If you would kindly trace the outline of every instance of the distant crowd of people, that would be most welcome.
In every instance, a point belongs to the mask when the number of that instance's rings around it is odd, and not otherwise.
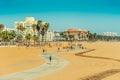
[[[66,50],[67,51],[74,50],[78,49],[76,50],[81,49],[86,49],[82,44],[78,44],[72,43],[73,44],[69,43],[67,45],[61,42],[62,43],[58,42],[60,43],[56,42],[55,43],[51,42],[43,42],[40,44],[41,50],[42,48],[42,53],[45,54],[48,52],[48,48],[45,47],[47,47],[51,48],[55,47],[57,50],[55,51],[59,52],[63,50],[63,51]],[[49,56],[49,60],[51,64],[52,58],[53,60],[52,56]]]

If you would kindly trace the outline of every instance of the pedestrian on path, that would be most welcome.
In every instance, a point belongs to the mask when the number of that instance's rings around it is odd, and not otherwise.
[[[43,49],[43,54],[45,51],[45,49]]]
[[[51,63],[52,57],[53,56],[49,56],[49,59]]]
[[[58,46],[58,51],[59,53],[60,49]]]

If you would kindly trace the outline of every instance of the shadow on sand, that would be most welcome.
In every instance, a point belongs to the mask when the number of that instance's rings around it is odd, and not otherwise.
[[[95,75],[88,76],[80,79],[81,80],[102,80],[102,79],[115,74],[120,72],[120,69],[110,69],[112,70],[107,70],[103,72],[95,74]],[[93,51],[95,51],[95,49],[91,49],[91,50],[86,51],[74,54],[77,56],[86,57],[87,58],[91,58],[102,59],[115,61],[120,62],[120,60],[118,59],[111,58],[105,57],[92,56],[84,55],[83,54]]]
[[[92,58],[103,59],[115,61],[120,62],[120,60],[118,59],[111,58],[105,57],[92,56],[87,55],[83,55],[83,54],[93,51],[95,51],[95,49],[91,49],[91,50],[86,51],[74,54],[77,56],[85,57],[88,58]]]
[[[120,72],[120,69],[110,69],[112,70],[103,71],[105,72],[98,73],[94,75],[85,77],[80,79],[81,80],[102,80],[102,79],[115,74]]]

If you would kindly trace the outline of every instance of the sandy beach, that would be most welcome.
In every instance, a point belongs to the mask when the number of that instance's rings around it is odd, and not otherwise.
[[[33,68],[34,67],[38,66],[44,63],[44,61],[41,57],[37,56],[41,54],[40,51],[42,51],[38,48],[33,48],[19,47],[20,48],[16,47],[0,47],[0,56],[1,54],[0,59],[0,64],[1,62],[0,67],[0,75],[9,74],[7,73],[12,73],[24,70]]]
[[[120,77],[120,42],[78,42],[83,45],[86,49],[81,50],[77,51],[72,51],[59,53],[57,56],[69,62],[69,64],[62,69],[48,75],[47,75],[40,77],[36,77],[36,79],[34,80],[118,80],[120,79],[119,75]],[[45,60],[38,55],[41,55],[43,50],[38,47],[35,48],[33,47],[28,48],[24,47],[6,47],[2,48],[1,46],[0,51],[0,64],[1,62],[0,69],[0,75],[4,75],[7,74],[21,71],[33,68],[41,65],[46,62],[45,61]],[[57,50],[57,47],[53,46],[55,47],[50,48],[46,47],[46,48],[49,52],[53,52]],[[69,43],[63,42],[64,46],[68,44]],[[53,44],[55,44],[54,42]]]
[[[31,47],[19,46],[21,47],[15,46],[0,46],[0,56],[1,54],[0,59],[0,64],[1,62],[0,69],[0,76],[8,74],[17,72],[32,69],[30,68],[34,68],[43,64],[44,62],[45,64],[45,60],[40,56],[43,52],[43,49],[47,50],[49,52],[53,52],[57,51],[56,43],[52,43],[51,41],[51,43],[53,47],[47,47],[49,46],[41,47]]]
[[[120,0],[0,0],[0,80],[120,80]]]
[[[120,42],[82,42],[82,44],[88,49],[84,50],[80,50],[80,52],[75,53],[77,52],[71,53],[72,52],[67,53],[63,53],[58,55],[59,56],[62,58],[63,58],[69,61],[70,63],[69,65],[62,70],[55,73],[51,74],[47,76],[42,77],[35,80],[103,80],[101,79],[108,80],[118,80],[120,79],[119,75],[120,77],[120,59],[119,55],[120,57],[119,51],[120,53]],[[86,52],[82,54],[79,53],[83,53],[81,52]],[[89,50],[94,49],[93,51],[92,51]],[[76,55],[74,54],[80,54],[78,55]],[[85,51],[89,51],[91,52],[88,52]],[[115,79],[114,77],[115,75]]]

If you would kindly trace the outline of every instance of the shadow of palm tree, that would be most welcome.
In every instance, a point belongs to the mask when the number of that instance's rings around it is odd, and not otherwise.
[[[94,75],[85,77],[80,79],[81,80],[102,80],[102,79],[115,74],[120,72],[120,69],[110,69],[112,70],[108,70]]]
[[[77,56],[79,56],[88,52],[95,51],[97,49],[92,49],[90,50],[78,53],[74,54]]]
[[[111,58],[105,57],[92,56],[87,55],[83,55],[83,54],[93,51],[95,51],[95,49],[92,49],[90,50],[78,53],[77,53],[74,55],[83,57],[92,58],[103,59],[110,60],[120,62],[120,60],[118,59]]]
[[[115,74],[120,72],[120,69],[110,69],[112,70],[108,70],[94,75],[85,77],[80,79],[81,80],[102,80],[102,79]],[[93,51],[95,51],[95,49],[91,49],[91,50],[86,51],[74,54],[77,56],[79,56],[89,58],[93,58],[102,59],[111,60],[115,61],[120,62],[120,60],[118,59],[111,58],[105,57],[92,56],[84,55],[83,54]]]

